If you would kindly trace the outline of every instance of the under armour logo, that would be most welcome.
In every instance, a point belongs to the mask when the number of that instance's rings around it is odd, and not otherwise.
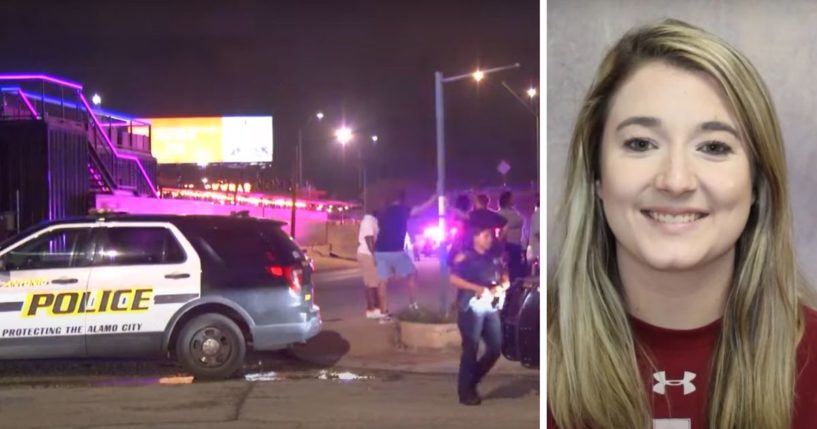
[[[687,395],[696,391],[696,387],[692,382],[696,377],[696,373],[685,371],[684,374],[684,378],[680,380],[667,380],[665,371],[662,371],[653,373],[653,376],[657,382],[653,387],[653,392],[664,395],[666,391],[666,386],[683,386],[684,395]]]

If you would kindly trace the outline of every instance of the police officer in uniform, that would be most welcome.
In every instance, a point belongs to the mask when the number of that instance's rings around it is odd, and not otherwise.
[[[491,251],[495,238],[496,223],[490,219],[482,218],[472,218],[469,222],[471,238],[469,246],[453,258],[452,271],[450,282],[457,290],[458,325],[462,339],[462,352],[458,380],[458,392],[460,404],[469,405],[479,405],[482,401],[475,387],[494,365],[501,354],[501,327],[499,311],[504,293],[508,286],[508,281],[499,254]],[[484,355],[478,358],[479,340],[485,341],[486,347]]]

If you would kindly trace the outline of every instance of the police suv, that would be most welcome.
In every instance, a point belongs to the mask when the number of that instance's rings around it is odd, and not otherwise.
[[[182,365],[199,379],[229,378],[241,368],[248,347],[258,350],[282,349],[316,336],[321,324],[319,308],[313,303],[312,266],[296,244],[281,228],[281,222],[236,216],[113,215],[44,222],[0,244],[0,359],[94,357],[175,356]]]

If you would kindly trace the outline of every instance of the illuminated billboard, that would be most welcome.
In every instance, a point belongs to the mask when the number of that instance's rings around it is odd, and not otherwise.
[[[151,124],[151,140],[152,154],[162,164],[174,164],[193,163],[198,164],[221,163],[250,163],[273,162],[273,125],[271,116],[254,116],[252,117],[203,117],[181,118],[146,118]],[[146,133],[146,130],[135,130],[136,133]]]

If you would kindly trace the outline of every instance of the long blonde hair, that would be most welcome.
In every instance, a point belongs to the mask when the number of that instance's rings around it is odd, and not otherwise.
[[[727,96],[748,145],[753,168],[753,190],[756,197],[746,227],[736,245],[736,264],[733,282],[726,299],[720,334],[712,361],[707,413],[709,427],[723,429],[767,428],[789,429],[794,398],[796,351],[803,328],[803,308],[807,290],[797,268],[792,243],[792,225],[783,142],[774,107],[763,82],[751,63],[739,52],[714,35],[680,21],[668,20],[629,31],[605,56],[581,108],[572,137],[567,181],[560,218],[563,224],[560,252],[548,283],[548,403],[558,425],[564,429],[585,428],[635,429],[651,427],[651,409],[638,364],[639,346],[633,335],[617,274],[614,236],[605,222],[601,205],[594,193],[594,180],[598,178],[601,136],[612,97],[625,80],[644,62],[659,61],[689,70],[702,71],[717,80]]]

